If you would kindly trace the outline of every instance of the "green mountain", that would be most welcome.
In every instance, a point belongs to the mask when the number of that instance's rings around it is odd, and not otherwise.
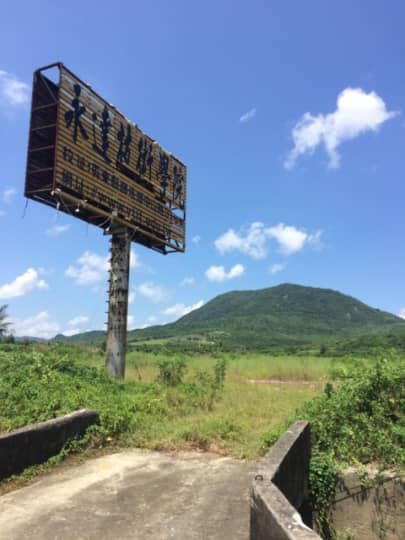
[[[102,342],[105,338],[105,332],[103,331],[93,330],[95,331],[90,331],[82,333],[71,335],[73,336],[66,336],[62,334],[58,334],[51,340],[53,341],[71,343],[85,343],[89,344],[93,343],[96,344]]]
[[[159,339],[172,337],[200,336],[217,341],[221,341],[223,345],[253,349],[263,349],[274,347],[323,342],[344,337],[352,337],[362,335],[372,335],[405,330],[405,321],[389,313],[370,307],[354,298],[332,290],[288,284],[284,284],[272,288],[250,291],[236,291],[217,296],[199,309],[192,312],[171,324],[129,332],[129,340]]]
[[[405,332],[405,320],[388,313],[372,308],[354,298],[332,290],[288,284],[284,284],[275,287],[251,291],[234,291],[217,296],[200,308],[172,323],[129,332],[128,337],[129,343],[167,338],[194,341],[203,341],[218,344],[226,348],[266,350],[270,348],[322,343],[337,339],[368,335],[377,335],[392,332]],[[95,337],[93,332],[91,338],[87,333],[64,339],[71,341],[89,341]]]

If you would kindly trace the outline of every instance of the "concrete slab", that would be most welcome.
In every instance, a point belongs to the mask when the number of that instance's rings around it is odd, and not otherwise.
[[[191,452],[171,455],[156,452],[128,451],[101,457],[44,478],[29,486],[0,497],[0,540],[11,540],[107,540],[112,539],[197,540],[246,540],[248,536],[249,514],[249,488],[256,465],[241,462],[212,454]]]

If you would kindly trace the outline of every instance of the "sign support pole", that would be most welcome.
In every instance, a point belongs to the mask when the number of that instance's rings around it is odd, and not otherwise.
[[[108,322],[106,344],[106,368],[109,373],[116,378],[124,378],[125,374],[125,361],[127,333],[128,294],[129,282],[130,260],[130,249],[131,239],[129,231],[124,229],[117,229],[112,232],[111,241],[110,278],[108,312]]]

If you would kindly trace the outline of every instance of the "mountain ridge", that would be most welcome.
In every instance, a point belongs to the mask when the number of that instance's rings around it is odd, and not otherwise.
[[[285,283],[269,288],[241,291],[232,291],[216,296],[201,307],[171,323],[128,332],[128,342],[134,342],[148,339],[183,338],[190,336],[202,336],[220,342],[228,347],[265,349],[275,345],[295,345],[309,343],[317,343],[335,339],[362,335],[405,330],[405,321],[397,316],[370,306],[353,297],[335,290]],[[84,333],[62,340],[77,342],[83,339]],[[104,339],[105,333],[93,332],[93,338]]]

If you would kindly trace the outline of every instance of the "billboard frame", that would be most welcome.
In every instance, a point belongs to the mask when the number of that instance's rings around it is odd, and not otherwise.
[[[186,213],[186,166],[176,157],[162,148],[158,143],[145,134],[113,106],[109,104],[96,92],[59,61],[38,69],[34,72],[25,191],[25,196],[99,227],[108,232],[111,228],[122,227],[130,232],[132,241],[164,254],[185,251]],[[66,136],[61,126],[62,110],[62,74],[66,74],[80,83],[82,89],[94,96],[117,117],[117,121],[123,119],[149,141],[153,141],[155,156],[158,152],[184,173],[182,187],[182,205],[170,200],[165,192],[163,197],[156,185],[148,181],[143,175],[116,162],[111,166],[116,172],[119,188],[124,194],[110,186],[106,187],[87,178],[77,180],[81,185],[81,192],[75,184],[63,185],[60,180],[60,152]],[[59,70],[59,82],[55,83],[43,73],[55,68]],[[97,192],[97,185],[101,186],[97,195],[92,198],[92,194]],[[128,205],[122,204],[128,197]],[[172,187],[172,195],[174,200],[174,187]]]

